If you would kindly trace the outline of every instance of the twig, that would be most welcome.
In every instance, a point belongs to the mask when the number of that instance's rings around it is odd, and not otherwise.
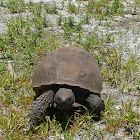
[[[7,69],[9,72],[13,80],[16,80],[17,78],[17,77],[11,64],[11,61],[8,61]]]

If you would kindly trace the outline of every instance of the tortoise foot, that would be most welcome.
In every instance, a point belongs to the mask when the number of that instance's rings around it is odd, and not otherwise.
[[[54,92],[50,90],[51,91],[47,91],[45,92],[37,98],[36,99],[31,106],[30,109],[29,113],[27,115],[28,120],[30,129],[32,129],[41,122],[44,121],[45,117],[46,114],[48,109],[52,106],[54,97]]]
[[[93,94],[90,94],[90,95],[86,100],[88,104],[88,107],[94,112],[92,113],[101,114],[99,113],[105,109],[105,105],[103,100],[97,95]]]

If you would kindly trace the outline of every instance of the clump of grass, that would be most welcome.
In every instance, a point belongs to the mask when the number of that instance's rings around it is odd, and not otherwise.
[[[64,22],[62,26],[63,30],[64,30],[64,34],[67,36],[70,36],[74,31],[75,26],[74,19],[75,18],[69,17],[68,18],[64,18]]]
[[[57,9],[58,9],[55,3],[54,5],[45,4],[43,7],[47,13],[52,14],[57,14],[58,13]]]
[[[115,85],[117,86],[121,84],[121,83],[124,82],[124,78],[127,83],[129,82],[127,81],[132,82],[131,80],[134,75],[133,74],[135,73],[137,75],[135,72],[138,71],[137,58],[135,55],[133,62],[131,60],[131,62],[129,61],[131,64],[127,65],[128,63],[129,62],[124,60],[123,59],[123,50],[121,46],[120,46],[119,50],[118,50],[114,48],[106,48],[108,49],[104,52],[107,54],[107,57],[104,57],[105,55],[101,54],[103,55],[105,62],[106,60],[105,68],[103,65],[103,76],[108,77],[108,79],[111,83],[111,85]],[[125,73],[126,71],[127,75]]]
[[[69,1],[68,6],[67,8],[69,13],[73,14],[77,14],[78,13],[78,9],[75,5],[74,3],[73,5],[71,1]]]
[[[121,14],[123,11],[124,7],[121,3],[120,0],[113,0],[113,2],[110,0],[103,0],[95,1],[89,0],[88,3],[87,7],[87,11],[93,14],[100,20],[104,19],[106,16],[113,16],[115,13],[115,15],[117,14]]]
[[[104,118],[106,120],[104,120],[106,124],[106,127],[107,131],[112,132],[110,133],[115,133],[115,131],[117,131],[121,124],[121,120],[120,115],[118,110],[117,112],[117,109],[115,107],[116,104],[115,103],[111,97],[109,95],[108,97],[105,104],[106,108],[106,110]]]
[[[47,21],[46,16],[46,12],[43,12],[42,5],[40,5],[42,4],[38,5],[34,8],[33,9],[33,18],[32,19],[36,29],[37,29],[38,32],[39,30],[38,34],[40,31],[41,30],[45,27],[47,27]]]
[[[59,26],[61,26],[64,31],[64,35],[67,37],[70,37],[75,30],[75,22],[73,17],[63,18],[62,18],[61,14],[59,18],[58,17],[58,22]]]
[[[42,31],[46,23],[46,19],[45,21],[46,16],[40,16],[40,12],[38,15],[35,11],[33,18],[34,19],[29,19],[27,16],[27,19],[24,19],[20,17],[16,18],[12,18],[11,20],[6,22],[8,30],[7,29],[8,34],[3,36],[2,34],[0,37],[1,50],[3,50],[3,56],[8,55],[7,57],[14,59],[14,58],[18,58],[18,54],[20,55],[19,53],[15,53],[15,55],[10,55],[13,54],[15,52],[19,51],[23,51],[23,54],[25,54],[24,59],[25,57],[27,61],[28,59],[31,64],[32,62],[33,52],[37,51],[40,52],[42,47],[44,46],[44,48],[46,43],[47,45],[47,40],[43,40],[43,38],[46,38],[46,33]],[[35,25],[35,30],[33,30],[33,28]],[[32,24],[32,21],[34,21],[34,24]],[[12,47],[12,49],[8,49],[11,47]],[[48,34],[50,34],[49,36],[52,34],[50,33]],[[50,40],[52,40],[51,37]],[[54,43],[56,42],[51,42]],[[51,46],[51,43],[50,44]]]
[[[13,13],[17,13],[24,12],[26,8],[24,7],[26,7],[25,4],[24,0],[19,0],[21,1],[15,0],[6,0],[6,7]]]
[[[82,24],[89,24],[90,17],[88,13],[87,12],[83,18],[82,22],[84,23]]]
[[[73,34],[80,33],[82,30],[82,25],[90,23],[89,22],[89,17],[87,13],[83,18],[84,19],[82,19],[78,22],[76,22],[74,18],[70,16],[71,17],[66,18],[62,17],[62,15],[59,16],[57,22],[59,26],[61,26],[64,32],[64,36],[67,38],[71,37]]]
[[[10,102],[6,104],[4,100],[3,108],[2,106],[1,111],[1,115],[2,115],[0,119],[0,121],[1,129],[3,130],[3,134],[6,134],[2,136],[4,136],[4,139],[14,139],[18,138],[19,139],[24,139],[25,137],[24,133],[25,135],[27,128],[26,123],[26,119],[24,115],[25,111],[25,108],[22,108],[22,107],[18,109],[17,110],[16,101],[15,99],[13,100],[15,101],[11,102]],[[16,97],[16,95],[14,95],[14,98],[17,98]],[[24,98],[22,98],[22,101],[24,101]],[[26,107],[27,109],[27,105],[26,103]],[[21,101],[20,105],[22,103]],[[19,98],[19,95],[18,96]],[[5,109],[6,108],[8,109]]]
[[[110,133],[115,133],[120,127],[122,128],[129,133],[131,133],[135,134],[138,130],[138,128],[134,129],[134,125],[138,125],[139,123],[139,121],[140,117],[138,112],[134,111],[133,112],[133,107],[135,106],[132,102],[131,100],[130,100],[126,102],[122,101],[122,105],[121,105],[118,110],[118,108],[115,107],[118,106],[114,101],[113,103],[113,100],[109,95],[106,101],[106,113],[105,111],[104,117],[103,119],[106,124],[107,128],[106,126],[107,131],[112,132]],[[138,106],[140,105],[138,100]]]
[[[110,8],[109,13],[111,15],[118,14],[122,14],[123,12],[124,7],[123,4],[122,5],[120,0],[114,0],[111,6],[111,10]]]
[[[29,46],[30,48],[33,44],[33,47],[36,43],[34,39],[32,39],[27,37],[31,35],[29,34],[32,34],[31,37],[35,37],[36,36],[35,33],[34,34],[31,30],[31,23],[27,20],[24,19],[20,17],[16,18],[13,18],[9,21],[11,22],[7,21],[7,25],[8,29],[7,31],[9,36],[9,40],[7,40],[8,45],[8,47],[11,43],[16,50],[18,48],[20,50]],[[29,43],[33,43],[32,45],[30,44],[26,44]],[[30,42],[30,39],[31,39],[32,42]]]
[[[37,132],[37,136],[38,134],[44,138],[45,138],[50,134],[54,136],[54,138],[61,139],[61,138],[68,139],[73,139],[73,136],[78,132],[84,130],[82,129],[87,129],[85,128],[88,124],[88,132],[89,131],[95,128],[92,126],[94,122],[92,118],[95,115],[91,115],[87,110],[85,114],[83,115],[80,114],[75,112],[71,117],[71,115],[63,114],[64,115],[60,117],[62,118],[65,117],[65,123],[60,123],[58,120],[57,122],[55,117],[51,119],[50,118],[48,115],[46,118],[46,122],[43,123],[36,127]],[[87,130],[85,133],[84,131],[83,137],[86,137],[86,133],[88,133]],[[88,136],[90,136],[89,134]],[[42,132],[44,133],[41,133]]]

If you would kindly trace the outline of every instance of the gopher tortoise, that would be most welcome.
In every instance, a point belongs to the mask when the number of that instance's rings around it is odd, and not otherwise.
[[[29,122],[31,127],[35,125],[41,120],[45,118],[46,113],[48,109],[52,108],[52,107],[62,111],[73,110],[73,111],[80,107],[81,106],[85,106],[91,110],[96,113],[100,113],[105,107],[103,100],[100,97],[100,93],[102,89],[102,86],[101,75],[99,67],[95,59],[87,52],[83,49],[78,47],[64,47],[56,50],[44,57],[44,58],[39,64],[34,74],[32,82],[33,88],[36,94],[34,101],[30,108],[30,110],[27,116],[29,118]]]

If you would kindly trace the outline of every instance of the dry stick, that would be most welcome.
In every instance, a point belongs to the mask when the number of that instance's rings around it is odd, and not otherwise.
[[[10,61],[8,61],[8,64],[7,69],[9,72],[13,80],[16,80],[17,77],[12,66]]]

